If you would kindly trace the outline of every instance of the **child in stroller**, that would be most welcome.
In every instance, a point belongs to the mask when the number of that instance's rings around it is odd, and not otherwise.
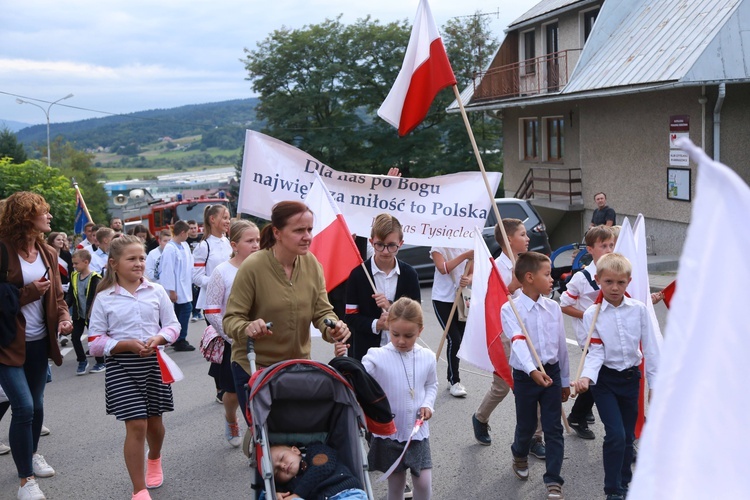
[[[319,442],[308,445],[304,458],[301,450],[295,446],[275,445],[270,447],[271,459],[274,470],[274,479],[277,485],[277,500],[296,498],[312,499],[349,500],[369,500],[360,482],[344,464],[338,461],[336,450]]]

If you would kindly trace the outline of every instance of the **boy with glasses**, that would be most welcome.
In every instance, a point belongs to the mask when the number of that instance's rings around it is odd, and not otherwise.
[[[360,361],[370,347],[381,347],[389,342],[389,333],[386,327],[387,314],[391,304],[399,298],[406,297],[421,302],[421,293],[417,273],[414,268],[397,258],[398,250],[403,243],[403,231],[399,220],[388,214],[380,214],[375,218],[371,232],[370,243],[374,250],[374,255],[352,271],[346,285],[346,310],[345,321],[352,330],[350,356]],[[374,284],[377,291],[373,291],[370,279]]]

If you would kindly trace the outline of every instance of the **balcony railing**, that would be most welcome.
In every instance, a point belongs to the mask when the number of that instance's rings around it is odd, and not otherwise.
[[[531,167],[522,181],[514,197],[522,199],[530,199],[539,201],[558,202],[563,202],[570,206],[582,204],[582,170],[578,168],[544,167]]]
[[[575,53],[580,52],[580,49],[571,49],[548,54],[532,59],[495,68],[491,68],[487,71],[476,74],[481,78],[475,78],[475,82],[480,81],[475,86],[473,98],[473,102],[505,98],[529,96],[560,91],[568,82],[568,78],[574,63],[570,57]]]

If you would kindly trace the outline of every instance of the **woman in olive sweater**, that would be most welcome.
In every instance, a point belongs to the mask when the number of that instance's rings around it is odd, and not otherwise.
[[[224,332],[234,340],[232,347],[232,369],[241,409],[245,407],[243,384],[247,383],[250,373],[246,344],[248,337],[254,340],[258,366],[263,367],[288,359],[309,359],[311,348],[310,327],[311,323],[323,333],[323,338],[329,342],[344,342],[351,336],[348,327],[337,318],[327,298],[325,281],[321,265],[309,251],[312,236],[313,214],[304,203],[284,200],[273,207],[271,221],[261,232],[261,250],[248,257],[242,264],[236,276],[223,320]],[[325,319],[334,320],[334,328],[325,327]],[[266,326],[270,321],[273,325],[270,329]]]

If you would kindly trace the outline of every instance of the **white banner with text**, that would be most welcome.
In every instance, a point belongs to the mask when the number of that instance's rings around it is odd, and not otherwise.
[[[381,213],[388,213],[398,218],[403,227],[405,242],[412,245],[471,248],[473,244],[472,228],[483,226],[492,207],[480,172],[464,172],[422,179],[339,172],[323,164],[299,149],[259,132],[247,131],[237,211],[270,220],[273,204],[286,200],[298,200],[304,202],[317,170],[344,216],[351,231],[357,235],[369,237],[373,218]],[[493,194],[498,189],[502,174],[498,172],[487,172]]]

